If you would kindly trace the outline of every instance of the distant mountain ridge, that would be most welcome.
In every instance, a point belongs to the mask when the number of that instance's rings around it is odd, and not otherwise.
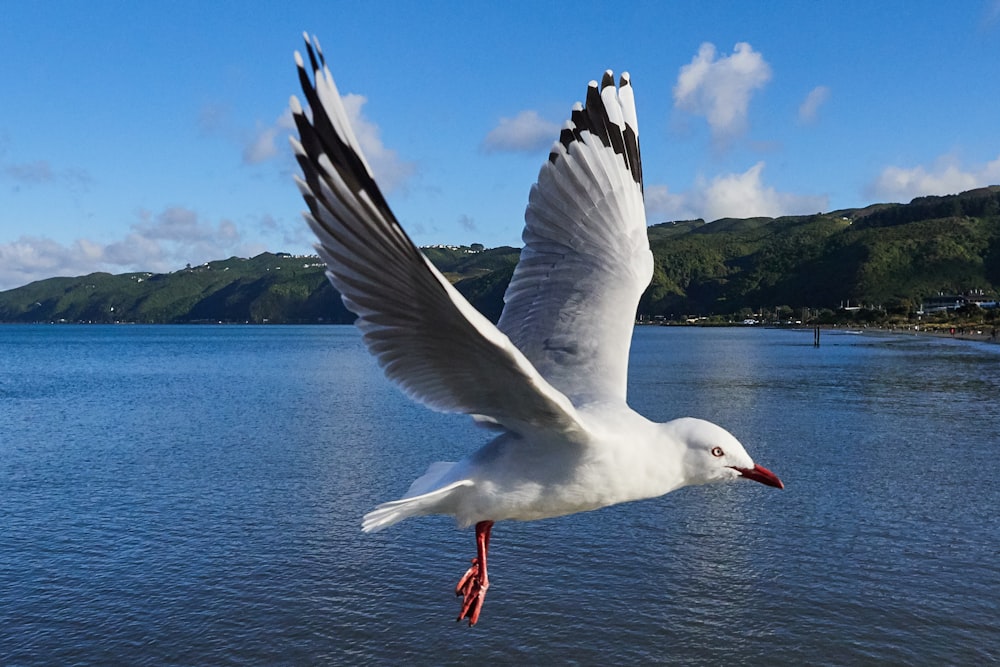
[[[326,278],[324,265],[317,256],[300,256],[283,253],[264,253],[249,259],[233,257],[162,274],[144,272],[120,274],[96,273],[71,278],[63,277],[46,279],[0,293],[0,322],[84,322],[187,323],[210,322],[293,323],[351,323],[354,319]],[[515,265],[519,254],[518,248],[501,248],[479,251],[457,247],[432,247],[423,250],[449,278],[456,281],[494,273]]]
[[[722,315],[783,306],[792,308],[835,309],[845,302],[873,304],[900,313],[914,310],[921,300],[940,293],[978,292],[995,295],[1000,285],[1000,186],[990,186],[955,195],[917,198],[908,204],[880,204],[807,216],[680,221],[649,226],[649,238],[655,261],[654,278],[639,306],[640,316]],[[249,259],[231,258],[167,273],[90,274],[82,277],[45,279],[0,293],[0,322],[105,322],[182,323],[189,322],[348,323],[354,320],[326,279],[318,257],[265,253]],[[452,246],[421,249],[476,307],[495,321],[502,308],[502,297],[520,252],[511,246],[485,250]]]

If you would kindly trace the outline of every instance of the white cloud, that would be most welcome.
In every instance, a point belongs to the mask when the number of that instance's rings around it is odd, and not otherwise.
[[[704,218],[697,203],[701,198],[697,192],[681,193],[672,193],[666,185],[646,185],[644,189],[644,202],[648,222],[655,224],[660,222]]]
[[[382,191],[387,192],[401,188],[416,172],[415,164],[401,159],[395,150],[386,148],[382,142],[379,127],[362,114],[362,108],[367,101],[366,97],[352,93],[341,96],[349,120],[366,158]]]
[[[682,67],[673,90],[675,106],[684,111],[705,117],[715,139],[724,142],[745,132],[750,99],[754,91],[764,86],[771,79],[771,69],[760,53],[753,50],[750,44],[742,42],[736,44],[732,55],[716,58],[716,47],[710,43],[703,43],[691,63]]]
[[[772,187],[763,184],[762,173],[766,163],[760,161],[745,172],[718,175],[710,180],[700,178],[689,192],[673,193],[664,185],[648,186],[645,191],[647,216],[651,222],[700,218],[710,222],[725,217],[744,218],[761,216],[770,217],[788,215],[809,214],[825,210],[829,204],[826,196],[793,194],[779,192]]]
[[[214,230],[199,220],[196,212],[184,207],[174,206],[166,209],[154,217],[149,211],[139,211],[141,222],[131,226],[143,237],[154,240],[176,241],[183,243],[188,243],[205,240],[213,236]]]
[[[461,228],[466,231],[473,232],[478,231],[477,226],[474,219],[470,216],[466,214],[463,214],[459,216],[458,222]]]
[[[0,289],[9,289],[42,278],[57,276],[86,274],[94,271],[92,243],[85,241],[76,241],[68,247],[46,238],[27,236],[23,236],[15,241],[0,245]]]
[[[820,85],[814,88],[810,91],[800,106],[798,112],[798,118],[800,123],[807,124],[813,123],[817,119],[819,108],[830,98],[830,91],[829,87]]]
[[[281,247],[297,252],[310,248],[315,242],[315,238],[300,216],[296,215],[289,219],[278,220],[271,215],[266,213],[258,216],[253,227],[262,237],[267,237],[271,239],[280,239]],[[265,251],[266,247],[262,245],[260,251]],[[255,252],[251,254],[259,254]]]
[[[0,164],[0,176],[18,186],[23,185],[31,186],[55,184],[72,187],[79,186],[87,187],[93,180],[86,170],[74,167],[59,170],[55,169],[48,160],[41,159],[28,162]]]
[[[989,30],[1000,22],[1000,0],[990,0],[985,3],[980,24],[981,30],[985,31]]]
[[[482,147],[485,152],[536,152],[546,149],[558,138],[561,126],[541,118],[535,110],[524,110],[513,118],[501,117],[497,126],[488,133],[483,142]]]
[[[286,108],[282,114],[270,125],[265,126],[259,123],[255,131],[251,136],[249,142],[244,146],[243,155],[243,162],[247,164],[257,164],[271,159],[279,155],[278,142],[280,138],[282,151],[287,148],[286,138],[295,127],[293,118],[290,109]]]
[[[705,209],[708,220],[729,217],[777,216],[795,214],[814,213],[827,207],[827,197],[779,193],[772,187],[763,185],[761,176],[765,163],[759,162],[742,174],[729,174],[717,177],[705,188]]]
[[[55,175],[48,161],[42,160],[37,160],[32,162],[16,164],[11,164],[3,166],[2,171],[5,176],[14,181],[33,184],[50,182],[55,180]]]
[[[165,261],[166,250],[160,242],[137,233],[128,233],[124,239],[102,246],[98,246],[100,253],[97,257],[92,258],[92,264],[100,266],[102,270],[107,270],[114,273],[130,270],[138,270],[145,269],[158,272],[167,271],[177,268],[180,264],[165,267]]]
[[[401,159],[396,151],[388,148],[382,143],[380,128],[363,114],[363,107],[367,102],[367,98],[357,94],[345,94],[342,98],[346,113],[364,154],[383,193],[401,188],[416,172],[416,164]],[[253,165],[284,157],[291,159],[291,152],[287,144],[287,137],[295,133],[295,123],[290,109],[286,108],[274,122],[268,125],[258,123],[254,131],[248,133],[242,132],[242,159],[244,164]],[[228,122],[225,112],[215,107],[207,107],[202,110],[202,116],[199,123],[204,131],[225,135]]]
[[[921,165],[909,168],[890,166],[885,168],[867,189],[868,196],[880,200],[897,201],[908,201],[918,196],[952,194],[992,184],[1000,184],[1000,155],[994,161],[964,169],[953,156],[947,155],[937,159],[932,167],[928,168]]]
[[[12,242],[0,244],[0,290],[13,288],[37,280],[58,276],[74,276],[100,271],[116,273],[135,271],[166,272],[176,270],[188,263],[197,264],[234,255],[245,255],[258,250],[257,246],[244,246],[237,226],[230,219],[212,223],[201,218],[195,211],[182,207],[170,207],[155,215],[145,210],[138,213],[138,219],[123,238],[104,244],[85,238],[77,239],[67,245],[43,237],[23,236]]]
[[[216,102],[204,105],[199,111],[198,118],[198,126],[201,132],[207,135],[221,135],[225,136],[228,132],[231,124],[230,111],[228,105]]]

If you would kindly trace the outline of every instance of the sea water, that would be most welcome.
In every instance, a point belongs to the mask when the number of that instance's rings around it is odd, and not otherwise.
[[[687,489],[656,499],[558,519],[497,524],[491,545],[491,589],[477,627],[454,623],[459,605],[451,590],[474,554],[474,536],[443,517],[412,519],[371,536],[360,532],[360,516],[380,502],[397,498],[431,461],[457,459],[490,438],[463,417],[435,414],[409,401],[384,378],[352,327],[0,325],[0,665],[150,665],[490,664],[979,664],[1000,660],[1000,506],[997,464],[1000,447],[1000,346],[896,335],[824,334],[818,350],[809,331],[640,327],[634,336],[629,401],[653,420],[692,415],[718,422],[739,437],[756,460],[783,478],[783,491],[748,482]]]

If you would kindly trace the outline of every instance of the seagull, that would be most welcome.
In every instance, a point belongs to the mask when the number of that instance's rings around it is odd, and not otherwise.
[[[387,376],[411,398],[438,412],[466,414],[493,432],[493,439],[460,461],[432,463],[400,499],[382,504],[363,517],[362,530],[372,533],[415,515],[452,515],[460,527],[474,526],[477,554],[454,590],[463,599],[458,619],[477,624],[489,585],[487,559],[491,534],[495,521],[545,519],[663,495],[686,486],[744,478],[782,489],[778,476],[753,461],[739,441],[719,425],[688,416],[657,424],[631,409],[626,400],[629,349],[639,299],[652,278],[653,262],[647,235],[636,112],[630,76],[624,72],[616,87],[612,71],[589,83],[584,104],[575,104],[528,194],[522,252],[505,295],[503,312],[496,326],[477,311],[419,250],[400,225],[377,184],[316,38],[304,34],[309,69],[298,51],[295,58],[308,112],[294,95],[289,101],[299,138],[289,138],[303,175],[295,180],[309,210],[302,215],[317,238],[316,249],[327,266],[327,276],[357,320],[365,344]]]

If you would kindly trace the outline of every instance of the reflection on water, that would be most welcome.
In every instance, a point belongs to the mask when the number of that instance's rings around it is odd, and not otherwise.
[[[450,620],[458,611],[450,589],[474,552],[472,535],[437,517],[413,520],[372,536],[359,533],[360,516],[378,502],[397,497],[433,460],[453,460],[489,437],[462,418],[437,415],[409,402],[383,379],[351,327],[41,327],[3,326],[0,335],[0,664],[341,664],[348,662],[458,663],[475,658],[500,663],[854,664],[868,662],[972,664],[1000,660],[1000,571],[995,510],[1000,499],[992,464],[1000,437],[1000,347],[902,336],[826,336],[815,350],[809,332],[641,327],[634,337],[630,403],[656,420],[688,415],[711,419],[734,431],[758,461],[776,471],[788,486],[784,492],[748,483],[685,490],[656,499],[553,520],[499,524],[494,532],[490,598],[479,626],[471,630]]]

